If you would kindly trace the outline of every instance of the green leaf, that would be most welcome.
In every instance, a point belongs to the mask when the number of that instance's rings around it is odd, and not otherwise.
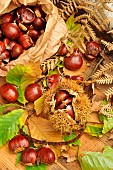
[[[103,153],[97,152],[85,152],[85,156],[82,157],[82,160],[79,159],[81,166],[82,170],[112,170],[113,168],[113,149],[107,146],[107,148],[106,146]]]
[[[30,69],[30,66],[24,66],[20,64],[16,65],[13,69],[10,69],[6,76],[6,81],[9,83],[13,84],[18,87],[19,97],[18,96],[18,101],[23,104],[25,104],[26,101],[24,97],[24,92],[28,84],[32,83],[36,80],[36,76],[32,67]]]
[[[20,65],[16,65],[13,69],[10,69],[6,76],[6,81],[9,83],[16,85],[16,86],[20,86],[23,82],[22,78],[26,71],[27,71],[28,67],[27,66],[23,66],[19,64]]]
[[[24,118],[23,114],[24,116],[25,111],[21,109],[16,109],[18,110],[14,110],[6,114],[1,116],[0,119],[0,147],[5,144],[8,140],[12,139],[18,132],[19,131],[19,127],[21,128],[24,124],[25,122],[23,116]]]
[[[16,156],[16,167],[21,161],[21,156],[22,152],[18,152]]]
[[[71,15],[66,22],[66,23],[68,30],[72,30],[75,26],[74,20],[74,16],[72,15]]]
[[[76,138],[77,137],[75,133],[73,133],[67,136],[64,136],[64,141],[66,141],[66,142]],[[75,145],[79,145],[80,147],[80,140],[79,139],[74,142],[69,144],[70,146]]]
[[[0,106],[0,115],[2,115],[2,114],[8,107],[15,106],[20,106],[17,104],[12,103],[8,104],[5,104]]]
[[[16,89],[18,90],[18,101],[23,104],[25,104],[26,100],[25,98],[24,91],[20,88]]]
[[[101,122],[105,122],[103,121],[108,119],[107,118],[105,115],[101,114],[99,114],[99,119]]]
[[[86,133],[90,134],[90,135],[98,137],[98,136],[102,136],[103,124],[98,124],[88,123],[87,122],[86,127],[84,131]]]
[[[104,124],[102,132],[104,134],[111,130],[113,127],[113,118],[108,118],[104,120]]]
[[[27,170],[46,170],[46,165],[44,164],[39,164],[41,165],[36,166],[38,165],[31,166],[27,166],[26,169]]]

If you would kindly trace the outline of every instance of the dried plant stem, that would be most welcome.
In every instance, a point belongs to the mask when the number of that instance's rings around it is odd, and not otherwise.
[[[97,69],[98,67],[104,59],[102,57],[95,67],[89,76],[85,79],[86,81],[90,79]]]
[[[34,143],[39,144],[52,145],[54,146],[59,145],[67,145],[76,141],[83,135],[83,131],[80,132],[77,137],[71,140],[64,142],[66,141],[62,142],[49,142],[45,140],[40,140],[33,138],[27,134],[21,129],[20,128],[20,133],[25,136],[28,140]]]

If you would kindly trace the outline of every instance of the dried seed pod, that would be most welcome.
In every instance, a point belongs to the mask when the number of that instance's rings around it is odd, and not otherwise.
[[[90,101],[87,96],[84,92],[83,88],[74,80],[66,79],[64,78],[54,88],[49,89],[45,94],[44,97],[43,107],[42,116],[47,119],[52,123],[54,128],[62,133],[69,133],[73,131],[82,129],[86,122],[88,117],[91,112],[91,106]],[[65,90],[72,96],[73,96],[72,102],[72,106],[75,114],[73,118],[69,115],[68,111],[66,108],[62,109],[55,109],[55,94],[59,92],[61,90]]]

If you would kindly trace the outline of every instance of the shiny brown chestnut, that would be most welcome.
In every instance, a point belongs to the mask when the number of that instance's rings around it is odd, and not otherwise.
[[[15,44],[12,49],[11,52],[11,57],[14,59],[18,58],[23,52],[23,49],[21,45],[17,44]]]
[[[3,41],[5,45],[6,50],[8,45],[9,45],[10,41],[8,38],[4,38]]]
[[[25,96],[26,100],[30,102],[34,102],[36,100],[40,97],[41,97],[42,93],[42,88],[40,84],[38,83],[32,83],[28,85],[25,90]]]
[[[16,24],[12,23],[4,23],[1,27],[1,29],[4,35],[11,40],[17,40],[19,38],[20,34],[20,30],[18,26]]]
[[[101,47],[99,43],[94,41],[91,41],[87,43],[86,48],[86,54],[93,56],[97,57],[96,56],[101,52]],[[89,58],[91,58],[90,56]]]
[[[28,32],[28,34],[32,39],[32,40],[36,41],[39,37],[41,34],[40,32],[34,29],[30,29]]]
[[[6,13],[2,15],[1,14],[0,20],[0,24],[9,23],[11,23],[13,20],[12,14],[9,12],[10,13]]]
[[[54,75],[47,76],[47,86],[50,88],[55,86],[61,79],[61,78],[60,74],[52,74]]]
[[[33,44],[32,40],[30,36],[26,34],[23,34],[23,36],[22,34],[18,40],[20,44],[23,48],[23,49],[27,49],[33,45]]]
[[[5,50],[5,46],[4,42],[0,41],[0,53],[1,53]]]
[[[0,58],[4,63],[8,63],[10,60],[10,52],[7,50],[5,50],[0,54]]]
[[[64,64],[65,68],[66,68],[72,71],[77,71],[75,70],[80,69],[83,63],[83,55],[79,50],[75,49],[74,50],[74,51],[71,55],[64,58]]]
[[[55,104],[56,108],[59,104],[63,103],[61,102],[67,99],[65,98],[67,98],[71,95],[65,90],[60,90],[60,91],[56,93],[55,98],[55,102],[56,100]]]
[[[66,55],[68,52],[68,50],[65,44],[61,44],[61,46],[59,48],[57,53],[59,53],[57,54],[63,56]]]
[[[18,92],[15,86],[11,84],[7,83],[3,85],[0,87],[0,94],[3,99],[10,103],[12,103],[16,102],[16,101],[18,98]]]
[[[12,138],[9,142],[9,146],[8,144],[10,151],[11,151],[15,153],[22,151],[26,148],[30,147],[30,143],[26,137],[22,135],[16,135],[16,136]]]
[[[33,24],[33,25],[36,30],[40,31],[45,29],[45,21],[42,17],[38,17],[34,19]]]
[[[30,166],[34,165],[37,159],[37,151],[33,148],[29,148],[25,149],[22,153],[21,158],[22,163],[24,163],[26,165],[32,165]]]
[[[53,151],[48,147],[44,147],[40,148],[37,152],[37,163],[39,164],[40,163],[51,164],[55,162],[55,155]]]

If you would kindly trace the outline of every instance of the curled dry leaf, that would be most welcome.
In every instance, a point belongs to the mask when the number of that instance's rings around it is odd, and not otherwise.
[[[15,8],[16,8],[21,5],[19,4],[30,5],[34,5],[38,4],[42,6],[43,11],[47,14],[46,17],[46,22],[47,20],[46,27],[46,28],[44,32],[39,38],[36,43],[35,46],[30,48],[20,55],[18,59],[12,61],[6,65],[4,69],[0,69],[0,75],[5,76],[8,70],[17,64],[21,64],[26,65],[29,61],[33,59],[35,62],[39,61],[43,62],[45,59],[49,58],[54,54],[56,53],[58,49],[61,44],[61,41],[64,41],[66,37],[68,31],[65,23],[63,19],[59,16],[57,7],[54,6],[50,0],[44,0],[46,1],[40,0],[22,0],[16,1],[18,0],[13,0],[13,2],[10,0],[11,1],[6,1],[2,3],[3,11],[0,7],[0,15],[7,12],[8,11],[10,11]],[[15,6],[14,4],[15,2]],[[11,7],[13,6],[13,8]],[[12,6],[11,5],[12,3]]]
[[[67,144],[66,146],[62,146],[62,151],[63,149],[62,154],[62,156],[66,158],[67,158],[66,162],[72,162],[76,160],[77,160],[78,154],[78,148],[79,150],[78,146],[69,147]]]

